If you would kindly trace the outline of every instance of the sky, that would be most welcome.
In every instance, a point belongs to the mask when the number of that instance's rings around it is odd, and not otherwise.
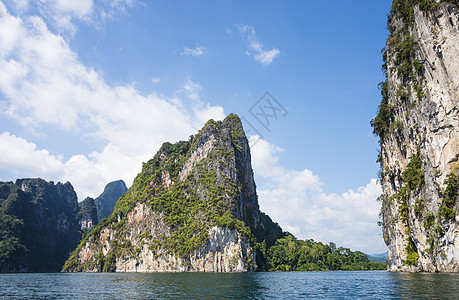
[[[231,112],[241,117],[251,145],[252,159],[261,210],[267,213],[286,230],[299,238],[327,242],[369,253],[386,252],[378,222],[379,205],[376,199],[382,192],[377,179],[378,165],[376,161],[378,142],[369,124],[380,102],[378,83],[383,80],[381,51],[387,38],[386,19],[392,1],[337,0],[307,1],[202,1],[90,0],[70,1],[60,0],[0,0],[0,181],[29,177],[72,183],[80,201],[88,196],[97,197],[109,181],[123,179],[129,187],[142,164],[152,158],[163,142],[183,140],[196,133],[209,119],[221,120]]]

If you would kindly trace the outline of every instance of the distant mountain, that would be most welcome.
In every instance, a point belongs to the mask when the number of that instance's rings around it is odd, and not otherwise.
[[[103,219],[108,217],[112,213],[116,203],[121,196],[128,190],[123,180],[117,180],[119,181],[114,181],[107,184],[103,192],[100,196],[95,199],[95,203],[97,210],[97,215],[99,222]]]
[[[370,260],[373,261],[383,263],[385,264],[388,257],[388,252],[384,252],[386,253],[376,254],[367,255]]]
[[[76,216],[78,209],[77,195],[69,182],[63,184],[59,182],[55,184],[41,179],[18,179],[16,183],[8,182],[0,182],[0,272],[50,272],[59,271],[69,254],[75,247],[81,237],[80,228]]]

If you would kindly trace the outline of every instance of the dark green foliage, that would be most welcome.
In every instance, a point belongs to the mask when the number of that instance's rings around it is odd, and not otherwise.
[[[114,252],[109,252],[107,256],[104,261],[104,264],[102,270],[104,272],[115,272],[116,270],[116,256]]]
[[[456,211],[455,208],[459,193],[459,174],[449,173],[444,183],[446,186],[444,190],[443,189],[441,194],[442,200],[439,210],[440,215],[447,219],[454,219],[456,215]]]
[[[373,128],[373,133],[383,138],[388,131],[390,127],[390,123],[392,122],[394,114],[394,108],[389,103],[388,89],[388,85],[387,81],[379,83],[379,88],[381,92],[382,98],[381,104],[380,104],[378,109],[377,116],[373,119],[372,119],[370,123]]]
[[[268,271],[269,267],[267,259],[267,249],[275,245],[276,241],[284,237],[289,234],[284,232],[278,223],[273,222],[271,218],[267,215],[261,212],[260,217],[263,227],[256,227],[258,228],[251,227],[253,235],[255,236],[257,242],[256,247],[257,251],[256,258],[256,262],[259,271]]]
[[[78,206],[76,195],[70,183],[63,184],[59,183],[47,182],[41,179],[23,179],[15,181],[17,184],[0,182],[0,272],[44,272],[59,271],[70,251],[76,246],[81,235],[76,217]]]
[[[415,191],[420,190],[424,184],[424,175],[425,171],[422,167],[422,156],[420,153],[419,148],[417,153],[411,156],[408,164],[405,170],[402,175],[403,182],[409,185],[408,186],[411,191]]]
[[[104,268],[105,262],[105,257],[103,253],[101,252],[99,252],[96,257],[96,265],[98,272],[102,272]]]
[[[428,214],[424,220],[424,226],[426,229],[430,229],[434,224],[435,220],[435,215],[433,213],[429,213],[431,214]]]
[[[358,251],[354,252],[347,248],[337,248],[333,242],[327,245],[320,242],[316,242],[310,239],[305,241],[298,240],[291,235],[278,239],[275,245],[269,248],[267,258],[268,263],[267,270],[272,271],[312,271],[343,270],[347,271],[356,270],[382,270],[386,269],[386,264],[370,261],[366,255]]]
[[[417,199],[415,203],[414,210],[417,217],[419,217],[421,216],[424,209],[424,202],[422,198],[418,199]]]

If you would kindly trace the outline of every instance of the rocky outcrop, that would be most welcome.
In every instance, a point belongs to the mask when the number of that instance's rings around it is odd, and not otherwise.
[[[81,235],[76,217],[78,210],[77,196],[70,182],[64,184],[60,183],[47,182],[41,179],[18,179],[14,185],[12,182],[0,183],[0,231],[1,235],[0,250],[0,272],[51,272],[59,271],[70,253],[77,245]]]
[[[85,200],[80,203],[79,204],[79,211],[76,217],[77,217],[79,225],[80,225],[80,229],[85,232],[90,230],[95,227],[98,223],[97,211],[94,198],[88,197]]]
[[[64,271],[166,272],[183,271],[216,272],[249,271],[256,269],[255,241],[277,238],[283,231],[265,215],[260,214],[251,164],[250,151],[239,117],[230,114],[222,123],[210,120],[198,134],[185,141],[175,144],[165,143],[152,160],[143,165],[143,170],[135,179],[132,186],[118,201],[111,216],[103,221],[81,242],[64,266]]]
[[[97,217],[99,221],[110,216],[118,200],[127,190],[124,180],[118,180],[108,183],[105,187],[103,193],[95,199],[95,203],[97,208]]]
[[[214,226],[208,230],[208,241],[196,250],[190,257],[184,258],[173,254],[160,248],[154,249],[151,245],[163,236],[171,236],[172,232],[171,228],[164,222],[162,214],[152,210],[147,204],[140,203],[127,215],[125,227],[129,248],[125,255],[120,255],[115,258],[111,267],[106,267],[104,271],[133,272],[176,272],[191,271],[218,272],[247,271],[247,261],[254,258],[254,254],[250,245],[236,230]],[[111,241],[117,237],[116,229],[106,227],[99,232],[101,247],[94,250],[90,243],[81,249],[81,258],[89,260],[101,253],[107,258],[113,251],[113,245]],[[96,263],[84,271],[95,272],[104,270],[104,265]]]
[[[390,32],[384,56],[387,81],[381,84],[382,100],[377,117],[371,121],[376,133],[380,136],[381,151],[379,158],[381,165],[381,180],[383,193],[381,197],[384,239],[388,247],[388,270],[396,271],[459,272],[459,217],[456,213],[458,209],[459,179],[458,171],[459,145],[459,12],[456,1],[394,1],[388,24]]]

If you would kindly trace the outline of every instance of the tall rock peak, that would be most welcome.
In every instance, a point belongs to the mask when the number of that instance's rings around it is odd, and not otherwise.
[[[127,190],[124,180],[118,180],[109,183],[105,186],[104,190],[100,196],[95,199],[95,203],[97,210],[97,217],[99,221],[103,219],[108,217],[112,213],[114,206],[115,208],[116,203],[119,199]]]
[[[79,245],[64,266],[64,271],[139,271],[146,272],[169,271],[247,271],[256,269],[255,243],[283,234],[281,229],[259,210],[253,175],[249,145],[238,116],[231,114],[222,121],[208,121],[202,129],[187,141],[182,141],[175,144],[165,143],[151,160],[144,164],[141,172],[136,177],[131,187],[119,200],[109,218],[102,221]]]
[[[375,134],[379,135],[381,148],[378,160],[381,164],[381,179],[383,194],[380,198],[383,223],[383,235],[389,251],[388,270],[396,271],[459,272],[459,217],[457,213],[459,189],[459,112],[458,108],[459,94],[459,5],[458,1],[394,0],[388,22],[390,33],[383,54],[385,63],[383,67],[387,80],[380,84],[382,99],[377,115],[371,122]]]

